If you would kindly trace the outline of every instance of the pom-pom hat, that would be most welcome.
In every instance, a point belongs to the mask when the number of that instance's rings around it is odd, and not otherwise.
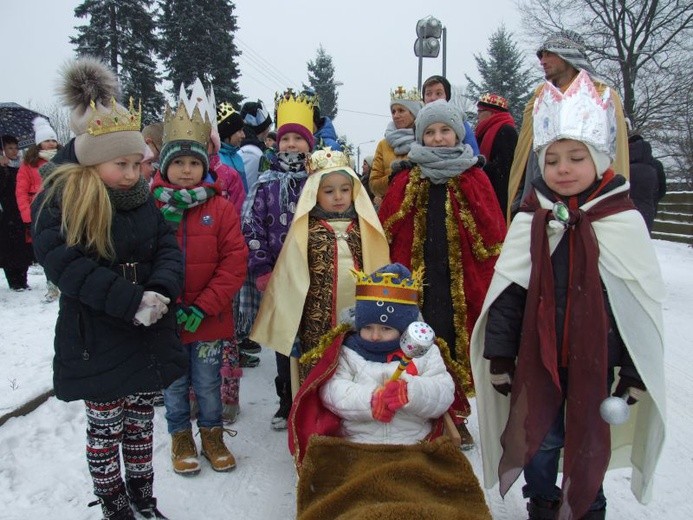
[[[115,100],[119,90],[116,76],[105,64],[93,57],[83,57],[67,64],[62,70],[63,82],[60,93],[64,101],[71,107],[70,126],[75,135],[74,146],[75,156],[81,165],[90,166],[97,165],[125,155],[142,154],[144,147],[144,140],[140,132],[141,116],[141,108],[135,109],[133,100],[130,99],[129,109],[121,105]]]
[[[401,333],[413,322],[417,320],[419,315],[418,301],[422,278],[422,274],[420,270],[413,274],[403,265],[399,263],[393,263],[385,266],[368,275],[362,271],[354,273],[356,284],[355,324],[358,330],[370,324],[378,324],[394,328]]]
[[[458,138],[459,142],[463,141],[466,133],[464,127],[464,118],[460,110],[450,103],[441,99],[439,99],[425,105],[420,111],[415,120],[415,134],[416,140],[419,144],[423,144],[423,135],[426,128],[434,123],[443,123],[451,127],[455,132]]]
[[[41,117],[36,117],[32,122],[35,134],[35,143],[38,145],[44,141],[53,140],[57,141],[57,134],[50,125],[49,121],[45,118]]]

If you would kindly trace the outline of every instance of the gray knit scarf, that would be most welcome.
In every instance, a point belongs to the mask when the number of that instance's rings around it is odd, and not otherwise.
[[[462,143],[454,147],[433,147],[423,146],[418,143],[413,143],[409,155],[409,159],[420,166],[422,177],[429,180],[434,184],[445,184],[449,179],[457,177],[463,172],[478,163],[478,157],[474,155],[472,148],[467,144]]]
[[[393,122],[390,122],[386,129],[384,138],[393,149],[396,155],[404,155],[408,154],[412,144],[416,141],[413,128],[396,129]]]
[[[136,208],[144,204],[150,195],[148,182],[141,175],[136,184],[131,188],[127,190],[119,190],[106,187],[110,201],[117,211],[128,211]]]

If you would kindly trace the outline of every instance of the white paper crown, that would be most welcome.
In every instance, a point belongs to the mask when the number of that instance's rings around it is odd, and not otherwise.
[[[590,145],[598,151],[605,153],[613,160],[615,156],[616,140],[616,130],[615,109],[608,87],[601,97],[587,73],[583,70],[576,77],[564,94],[551,83],[547,82],[535,102],[533,112],[534,150],[537,151],[560,139],[573,139]]]

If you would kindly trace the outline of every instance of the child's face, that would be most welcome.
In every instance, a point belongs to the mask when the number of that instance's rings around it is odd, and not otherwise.
[[[425,146],[434,147],[454,147],[457,143],[457,136],[455,132],[451,127],[444,123],[433,123],[424,130],[423,137],[423,142]]]
[[[97,172],[102,181],[110,188],[118,190],[126,190],[133,187],[140,177],[140,166],[143,154],[131,154],[124,156],[118,157],[106,162],[96,165]]]
[[[400,334],[398,330],[381,324],[370,324],[360,328],[359,334],[362,339],[372,342],[384,342],[393,341],[399,338]]]
[[[3,153],[8,159],[13,160],[17,158],[19,151],[18,145],[14,143],[5,143],[3,149]]]
[[[427,104],[438,99],[446,99],[445,89],[442,83],[434,83],[428,86],[427,86],[424,92],[424,104]]]
[[[166,173],[170,183],[185,188],[190,188],[196,186],[201,182],[204,172],[204,165],[198,157],[190,156],[180,156],[173,159],[169,165]]]
[[[596,181],[596,169],[588,149],[582,142],[570,139],[565,139],[551,143],[546,152],[544,165],[544,178],[547,185],[554,192],[562,196],[569,196],[576,195],[582,192]]]
[[[243,128],[240,129],[234,133],[228,138],[229,144],[236,147],[240,147],[241,143],[245,137],[245,133],[243,129]]]
[[[392,119],[396,129],[400,129],[409,128],[413,127],[415,118],[413,114],[407,108],[402,105],[398,104],[393,104],[391,108],[391,113]]]
[[[310,149],[309,143],[297,133],[293,132],[286,132],[281,138],[279,144],[279,152],[286,152],[309,153]]]
[[[332,172],[322,177],[319,185],[317,197],[317,204],[324,210],[328,212],[340,213],[346,211],[350,206],[352,202],[353,187],[350,179],[341,174],[336,172]]]
[[[52,150],[57,149],[58,145],[58,141],[51,139],[43,141],[42,141],[38,147],[42,150]]]

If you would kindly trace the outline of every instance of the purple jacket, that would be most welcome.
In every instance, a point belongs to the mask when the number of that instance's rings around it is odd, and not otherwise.
[[[283,173],[284,179],[259,183],[249,217],[244,219],[243,226],[243,232],[249,251],[248,271],[252,275],[257,277],[272,271],[275,265],[294,216],[301,191],[306,181],[305,177],[301,178],[293,178],[291,173]],[[286,185],[286,190],[282,198],[281,183]]]

